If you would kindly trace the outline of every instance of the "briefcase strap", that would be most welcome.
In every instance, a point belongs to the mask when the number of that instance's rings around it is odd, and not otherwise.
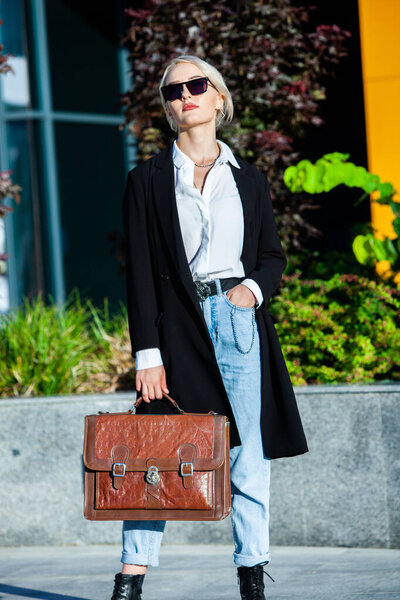
[[[186,415],[195,414],[197,413],[190,413],[181,409],[175,400],[166,393],[162,392],[163,396],[167,396],[165,397],[178,409],[181,414]],[[143,401],[143,399],[141,395],[135,402],[133,406],[134,409]],[[117,413],[120,414],[133,414],[134,410],[130,408],[127,412]],[[98,411],[98,414],[110,414],[109,411]],[[219,413],[215,413],[217,412],[211,410],[207,414],[212,415],[216,415]]]
[[[178,409],[181,414],[189,414],[184,411],[184,410],[180,408],[176,401],[166,393],[164,392],[162,392],[163,396],[164,396]],[[141,395],[136,401],[134,404],[134,408],[136,408],[141,403],[143,399]]]

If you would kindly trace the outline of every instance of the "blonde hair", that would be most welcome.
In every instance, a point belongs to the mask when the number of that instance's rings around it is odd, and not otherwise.
[[[170,71],[175,67],[177,63],[184,62],[195,64],[210,80],[217,89],[218,92],[224,96],[224,101],[222,109],[218,109],[216,119],[216,129],[225,121],[228,122],[232,121],[234,111],[232,97],[229,91],[222,75],[216,68],[204,60],[194,55],[182,55],[172,59],[168,64],[165,69],[159,85],[159,92],[162,105],[167,119],[170,126],[174,131],[178,130],[176,123],[168,114],[166,108],[166,104],[161,89],[165,84],[166,79]]]

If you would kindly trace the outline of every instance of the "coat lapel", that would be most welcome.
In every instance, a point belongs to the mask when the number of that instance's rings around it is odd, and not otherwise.
[[[173,262],[176,267],[178,275],[204,324],[207,329],[198,299],[187,259],[180,225],[175,193],[174,168],[172,157],[173,144],[171,143],[157,155],[152,180],[152,192],[156,211],[158,215],[160,230],[163,234]],[[251,176],[247,163],[239,158],[235,157],[240,165],[240,170],[229,162],[240,196],[243,208],[244,220],[244,237],[241,258],[244,267],[245,275],[247,275],[251,261],[251,231],[255,229],[251,227],[255,214],[256,196],[257,189],[254,185],[254,180]]]

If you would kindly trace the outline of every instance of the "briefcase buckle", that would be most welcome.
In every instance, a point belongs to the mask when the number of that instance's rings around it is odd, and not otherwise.
[[[193,476],[193,463],[189,462],[182,462],[180,465],[180,472],[181,476],[185,477],[186,476]],[[190,473],[185,473],[184,474],[183,469],[185,466],[188,467],[190,467],[191,471]]]
[[[114,477],[124,477],[125,475],[126,467],[125,463],[113,463],[112,469],[112,473]],[[122,473],[116,473],[115,471],[115,467],[121,467],[122,469]]]

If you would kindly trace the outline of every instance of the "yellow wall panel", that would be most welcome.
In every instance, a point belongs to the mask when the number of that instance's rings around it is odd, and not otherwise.
[[[400,0],[359,0],[359,13],[361,36],[363,69],[364,79],[377,78],[391,78],[395,76],[400,79],[399,48],[400,26]]]
[[[400,191],[400,0],[358,0],[359,11],[365,110],[367,142],[368,164],[369,171],[375,173],[384,181],[389,181]],[[371,216],[373,225],[385,236],[395,237],[391,224],[394,215],[388,207],[377,205],[371,202]]]

